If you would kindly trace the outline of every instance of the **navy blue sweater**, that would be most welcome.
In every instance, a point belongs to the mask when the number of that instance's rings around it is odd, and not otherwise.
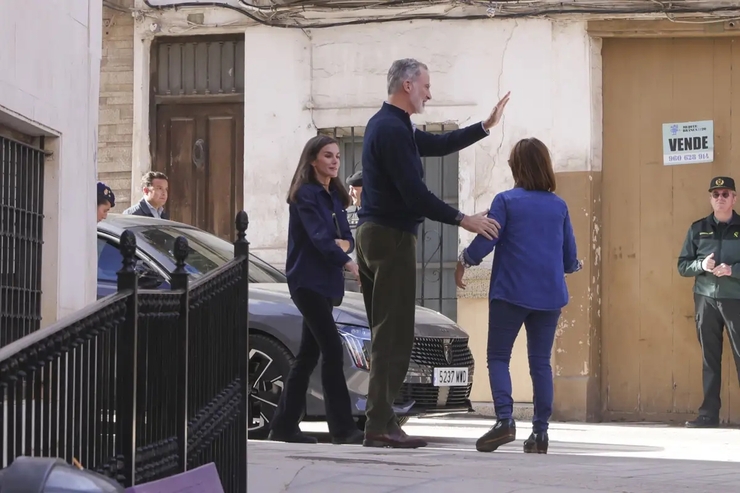
[[[362,160],[363,174],[362,207],[358,213],[358,227],[367,221],[417,234],[419,226],[426,218],[448,224],[456,224],[457,210],[435,196],[426,186],[423,180],[424,174],[421,156],[444,156],[459,151],[486,137],[488,133],[480,123],[461,129],[437,135],[413,128],[408,112],[385,102],[382,107],[369,121],[366,127],[363,143]]]
[[[554,193],[541,191],[528,191],[521,188],[515,188],[496,195],[491,205],[489,216],[500,223],[499,237],[489,240],[479,234],[463,252],[466,262],[477,266],[495,247],[489,291],[489,300],[502,300],[516,305],[535,310],[557,310],[568,304],[569,296],[564,274],[580,271],[581,266],[577,258],[576,243],[566,203]]]
[[[305,184],[298,190],[296,202],[289,205],[289,224],[286,269],[289,290],[292,294],[298,288],[310,289],[328,298],[337,298],[344,296],[344,265],[351,260],[348,254],[354,250],[354,242],[347,219],[347,214],[335,189],[329,192],[319,184]],[[336,238],[350,241],[350,252],[344,252],[335,242]]]

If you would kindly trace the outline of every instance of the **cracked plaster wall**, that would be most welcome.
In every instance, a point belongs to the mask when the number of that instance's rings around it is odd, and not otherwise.
[[[512,186],[512,178],[506,162],[510,148],[521,138],[535,136],[544,141],[552,151],[561,196],[572,206],[580,251],[590,267],[571,288],[573,311],[565,314],[552,367],[556,370],[556,413],[570,418],[587,418],[584,386],[595,382],[591,338],[598,330],[598,311],[592,308],[593,293],[598,293],[600,266],[592,251],[598,247],[598,217],[593,215],[598,205],[600,185],[601,106],[600,42],[588,37],[584,20],[557,21],[537,19],[469,21],[419,21],[310,30],[280,29],[258,26],[236,27],[225,12],[217,9],[204,9],[205,24],[218,27],[200,27],[186,23],[183,12],[169,11],[156,15],[163,35],[199,34],[244,31],[247,49],[245,55],[245,208],[250,216],[249,238],[254,252],[279,267],[285,264],[288,212],[285,196],[303,145],[320,128],[364,126],[386,97],[386,73],[393,59],[412,56],[430,65],[433,98],[425,114],[412,117],[417,124],[450,122],[463,126],[481,121],[508,89],[513,95],[502,124],[492,130],[491,136],[459,153],[459,193],[461,209],[468,214],[488,208],[495,194]],[[133,175],[137,177],[151,166],[148,150],[148,52],[153,35],[148,28],[155,19],[146,18],[135,24],[134,49],[134,98]],[[459,292],[458,323],[468,330],[478,367],[485,368],[485,344],[489,258],[481,267],[468,272],[468,290]],[[515,348],[511,364],[516,402],[532,401],[523,332]],[[486,378],[476,378],[471,400],[491,401]],[[461,230],[460,249],[472,241],[473,235]],[[557,409],[562,402],[574,402],[570,409]],[[572,387],[558,386],[558,378]]]
[[[453,22],[426,21],[346,27],[308,31],[255,27],[246,29],[246,46],[260,46],[260,50],[246,50],[247,90],[244,113],[260,117],[247,120],[245,131],[245,204],[253,220],[250,240],[255,251],[277,264],[283,263],[286,244],[287,209],[283,198],[303,144],[320,127],[363,126],[385,98],[386,72],[395,58],[414,57],[430,66],[433,98],[425,114],[413,116],[416,123],[454,122],[462,126],[484,119],[500,96],[510,89],[513,93],[503,124],[492,131],[491,136],[460,153],[460,209],[469,213],[487,208],[496,193],[510,187],[513,182],[506,162],[510,148],[519,139],[535,135],[551,147],[557,172],[581,172],[591,170],[592,147],[591,70],[591,46],[583,21],[560,22],[532,19]],[[474,237],[461,230],[461,246],[467,244]],[[281,65],[281,75],[274,72]]]
[[[513,93],[502,124],[492,130],[490,137],[459,153],[459,205],[466,214],[487,209],[496,193],[511,187],[513,183],[507,163],[508,153],[517,140],[535,135],[550,147],[565,199],[574,207],[582,257],[590,258],[591,223],[590,188],[591,173],[600,171],[600,112],[593,109],[598,100],[589,94],[600,92],[599,45],[587,35],[585,21],[556,22],[531,19],[452,22],[423,21],[302,31],[256,27],[246,29],[246,46],[261,46],[260,50],[247,50],[245,115],[260,115],[245,123],[245,205],[250,214],[250,240],[255,252],[277,265],[284,264],[288,213],[284,197],[303,144],[320,128],[364,126],[386,97],[386,73],[394,58],[414,57],[430,66],[432,98],[425,114],[412,117],[417,124],[451,122],[464,126],[484,119],[507,89]],[[573,309],[566,312],[561,333],[553,363],[560,379],[577,382],[582,378],[591,381],[588,334],[591,312],[587,282],[572,289]],[[487,326],[487,296],[491,257],[481,267],[469,271],[468,289],[458,292],[458,323],[467,330],[478,368],[484,369]],[[524,331],[514,349],[511,365],[515,402],[531,402],[532,390],[528,372]],[[580,403],[562,414],[571,417],[585,417],[582,384],[559,392],[559,399]],[[475,378],[471,401],[490,402],[490,389],[486,378]],[[473,235],[460,230],[460,249],[473,240]],[[576,361],[559,365],[559,357]],[[485,412],[490,406],[481,405],[478,411]]]

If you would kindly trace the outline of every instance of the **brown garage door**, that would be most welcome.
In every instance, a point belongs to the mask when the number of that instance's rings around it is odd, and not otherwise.
[[[604,147],[603,152],[603,297],[602,382],[606,418],[645,419],[685,419],[684,413],[695,413],[701,402],[701,360],[693,319],[692,280],[680,277],[676,270],[677,256],[690,223],[711,211],[706,191],[712,175],[729,175],[740,180],[740,40],[731,38],[683,38],[679,39],[605,39],[603,46]],[[662,123],[714,119],[715,139],[715,163],[666,166],[662,165]],[[740,422],[740,390],[730,348],[726,338],[723,364],[722,419]]]

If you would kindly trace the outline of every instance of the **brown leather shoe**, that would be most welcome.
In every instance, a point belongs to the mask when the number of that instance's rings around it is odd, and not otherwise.
[[[362,445],[366,447],[395,448],[419,448],[427,446],[427,442],[422,439],[409,437],[403,430],[399,429],[392,432],[384,434],[365,433],[365,438]]]

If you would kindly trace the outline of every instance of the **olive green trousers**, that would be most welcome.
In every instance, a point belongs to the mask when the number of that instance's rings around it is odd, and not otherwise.
[[[371,331],[370,375],[366,413],[367,419],[365,427],[366,433],[379,434],[390,433],[398,429],[398,422],[392,406],[401,388],[408,370],[414,339],[416,282],[416,236],[411,233],[369,222],[359,226],[356,235],[357,260],[365,305]]]

